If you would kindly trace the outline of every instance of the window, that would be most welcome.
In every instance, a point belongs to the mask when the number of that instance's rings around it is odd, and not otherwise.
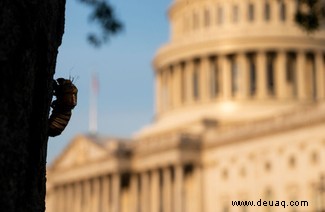
[[[305,74],[306,80],[306,85],[307,95],[312,98],[315,99],[316,99],[317,92],[316,83],[316,76],[315,63],[315,59],[314,54],[309,53],[308,55],[307,53],[306,68],[306,76]]]
[[[291,53],[290,52],[287,56],[288,59],[287,60],[286,78],[286,81],[289,83],[293,83],[294,81],[294,76],[295,60],[295,55]]]
[[[199,62],[197,62],[199,61],[195,62],[194,67],[192,79],[193,85],[193,96],[194,100],[198,100],[199,98]]]
[[[215,58],[211,58],[210,63],[210,86],[210,93],[212,98],[216,98],[219,93],[219,71],[217,66],[217,62]]]
[[[245,177],[246,175],[246,171],[245,167],[241,167],[239,171],[239,175],[242,177]]]
[[[269,95],[273,96],[275,94],[275,90],[274,75],[274,54],[270,53],[268,54],[267,55],[267,87]]]
[[[225,180],[228,178],[228,171],[225,167],[225,169],[223,169],[221,174],[221,178]]]
[[[249,55],[249,70],[250,82],[249,87],[250,95],[253,96],[256,94],[256,83],[257,85],[256,78],[256,71],[255,60],[255,56],[253,55]]]
[[[210,15],[209,10],[205,9],[204,14],[204,23],[205,27],[209,27],[210,25]]]
[[[266,3],[265,1],[264,8],[264,17],[265,21],[269,21],[270,19],[270,13],[271,13],[270,9],[270,5],[268,1]]]
[[[223,15],[224,16],[223,14],[223,10],[221,6],[220,5],[217,9],[217,22],[220,26],[223,22],[223,17],[224,19]]]
[[[265,170],[268,171],[272,170],[271,169],[271,164],[268,160],[266,163],[265,161],[264,167],[265,165]]]
[[[268,203],[268,206],[264,207],[264,211],[267,212],[272,212],[273,204],[273,200],[272,202],[273,196],[273,194],[271,189],[267,189],[265,193],[265,199]]]
[[[280,2],[280,20],[284,22],[286,19],[286,6],[284,2],[283,1],[283,0]]]
[[[311,154],[311,160],[312,164],[314,164],[318,163],[319,159],[319,156],[317,152],[315,151],[314,150]]]
[[[295,78],[296,78],[295,74],[296,66],[296,57],[294,53],[290,53],[287,55],[286,68],[286,81],[290,90],[289,92],[290,92],[292,96],[297,96],[296,82]]]
[[[296,161],[294,156],[290,156],[289,159],[289,166],[290,168],[294,168],[296,164]]]
[[[239,14],[237,13],[239,13],[238,8],[237,4],[236,6],[235,4],[233,7],[233,13],[232,11],[233,15],[233,21],[234,23],[238,22],[238,20]]]
[[[222,212],[229,212],[229,207],[225,205],[224,207],[223,205],[223,209]]]
[[[254,19],[254,11],[255,13],[254,8],[254,6],[251,2],[249,5],[248,3],[248,19],[249,21],[253,21]]]

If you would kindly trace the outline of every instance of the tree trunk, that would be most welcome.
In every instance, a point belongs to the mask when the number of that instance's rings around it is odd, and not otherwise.
[[[34,212],[45,210],[46,176],[47,134],[47,125],[52,93],[52,83],[58,49],[61,43],[64,27],[65,0],[0,0],[0,7],[0,211],[13,212],[11,211]]]

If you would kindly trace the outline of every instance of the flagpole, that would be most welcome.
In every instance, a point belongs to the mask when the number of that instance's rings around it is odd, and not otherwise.
[[[98,87],[98,83],[97,74],[94,74],[93,72],[91,82],[90,97],[90,101],[89,120],[89,130],[90,134],[95,135],[97,134],[98,127],[97,120],[97,105]]]

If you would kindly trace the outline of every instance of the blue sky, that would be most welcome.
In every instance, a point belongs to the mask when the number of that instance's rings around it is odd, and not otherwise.
[[[147,0],[134,1],[116,0],[110,2],[113,6],[117,15],[124,25],[124,31],[110,40],[108,44],[98,49],[92,47],[86,40],[87,33],[99,30],[95,25],[91,25],[87,19],[91,9],[73,0],[68,0],[66,7],[66,18],[65,33],[63,37],[63,43],[59,49],[55,78],[62,77],[66,78],[75,77],[75,83],[78,88],[78,105],[73,111],[72,119],[63,134],[57,137],[49,139],[48,152],[48,163],[52,162],[71,140],[75,135],[88,133],[89,102],[91,74],[96,72],[99,79],[98,112],[98,131],[101,136],[130,137],[135,132],[152,121],[154,113],[154,92],[152,60],[158,48],[168,41],[169,31],[167,10],[172,0],[161,0],[157,1]]]

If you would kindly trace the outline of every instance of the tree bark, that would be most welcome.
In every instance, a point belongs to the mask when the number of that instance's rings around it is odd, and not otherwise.
[[[61,43],[64,30],[65,0],[0,0],[0,7],[0,211],[10,212],[14,211],[33,212],[45,210],[47,141],[48,141],[47,128],[48,118],[52,94],[52,83],[58,50]]]

